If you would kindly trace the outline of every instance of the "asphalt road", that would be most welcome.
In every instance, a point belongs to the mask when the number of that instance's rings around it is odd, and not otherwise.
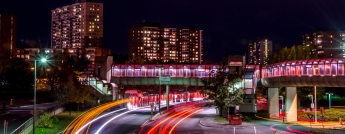
[[[173,132],[175,134],[270,134],[274,133],[274,130],[279,130],[284,133],[291,133],[289,134],[308,132],[309,128],[302,126],[297,126],[289,124],[283,124],[271,121],[256,121],[248,123],[243,123],[243,125],[236,126],[225,128],[217,128],[205,127],[200,124],[200,120],[207,115],[214,114],[214,108],[204,108],[204,110],[186,119],[179,124],[177,126]],[[107,133],[116,134],[131,134],[140,132],[141,127],[147,120],[151,118],[150,112],[150,108],[143,108],[137,110],[131,111],[125,110],[117,112],[93,122],[89,128],[88,133],[94,134],[103,126],[104,126],[99,132],[99,134],[109,134]],[[143,132],[145,133],[155,123],[149,123],[145,128]],[[170,130],[174,124],[176,124],[182,117],[175,120],[167,130]],[[105,114],[120,108],[116,108],[103,113]],[[166,124],[162,125],[163,128]]]
[[[0,133],[4,133],[4,129],[3,125],[5,120],[8,121],[8,132],[12,132],[13,131],[25,122],[32,117],[31,111],[33,108],[32,104],[27,106],[15,107],[7,107],[7,110],[2,114],[0,114],[0,123],[1,125],[0,129]],[[48,103],[44,104],[37,104],[37,110],[43,110],[54,106],[54,104]]]
[[[92,123],[88,132],[89,133],[95,134],[105,123],[110,122],[104,126],[99,132],[101,134],[117,134],[115,133],[122,134],[132,134],[137,132],[143,123],[147,121],[151,116],[148,108],[144,109],[141,109],[133,111],[123,110],[125,111],[117,112],[109,116],[101,119],[97,121]],[[118,115],[123,114],[122,116],[118,116]],[[112,120],[110,119],[115,118]]]

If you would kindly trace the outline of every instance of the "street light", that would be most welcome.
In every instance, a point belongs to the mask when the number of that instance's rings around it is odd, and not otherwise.
[[[331,109],[331,95],[333,95],[333,93],[325,93],[328,95],[329,105],[329,109]]]
[[[159,105],[158,103],[159,107],[159,114],[160,112],[160,108],[161,96],[160,98],[161,94],[161,70],[165,68],[162,66],[156,66],[159,70],[159,97],[158,95]]]
[[[309,93],[308,97],[312,97],[311,98],[312,103],[311,101],[312,105],[313,103],[313,95],[310,95]]]
[[[37,60],[34,60],[34,102],[33,117],[33,134],[35,134],[35,123],[36,109],[36,69],[37,71],[36,64]],[[47,59],[43,58],[41,60],[42,64],[43,63],[47,61]]]

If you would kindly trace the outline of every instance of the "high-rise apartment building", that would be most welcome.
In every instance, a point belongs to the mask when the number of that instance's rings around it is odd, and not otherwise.
[[[342,33],[326,30],[319,29],[314,32],[310,34],[305,34],[303,37],[303,45],[311,47],[311,55],[312,57],[323,58],[333,58],[344,57],[344,51],[345,47],[343,47],[341,38]]]
[[[99,48],[103,46],[103,4],[101,3],[91,2],[87,0],[76,0],[76,3],[74,4],[61,7],[52,10],[51,35],[51,48],[88,48],[90,47]]]
[[[15,16],[10,14],[0,13],[0,48],[8,50],[10,50],[9,58],[15,57],[16,53],[16,18]]]
[[[202,30],[191,29],[181,28],[161,28],[159,23],[149,22],[141,22],[138,27],[134,27],[129,30],[129,55],[134,56],[140,56],[148,60],[161,60],[164,62],[174,61],[178,63],[202,63]]]
[[[250,43],[249,42],[248,53],[248,63],[251,64],[256,64],[265,65],[267,64],[267,60],[268,56],[272,53],[272,41],[267,39],[257,39]]]

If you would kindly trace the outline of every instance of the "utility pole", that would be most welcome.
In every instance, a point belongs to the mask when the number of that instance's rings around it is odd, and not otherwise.
[[[317,89],[315,85],[314,87],[314,100],[315,98],[314,105],[314,114],[315,124],[317,121],[317,98],[316,93],[317,95]]]
[[[7,134],[8,130],[8,123],[5,119],[4,124],[4,134]]]

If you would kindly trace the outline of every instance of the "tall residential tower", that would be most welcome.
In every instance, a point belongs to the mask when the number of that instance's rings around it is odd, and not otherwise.
[[[202,30],[199,30],[187,28],[161,28],[159,23],[151,22],[141,22],[138,27],[134,27],[129,30],[129,43],[128,47],[129,55],[134,56],[140,56],[148,60],[161,60],[164,62],[168,62],[173,61],[179,63],[202,63]]]
[[[248,49],[248,63],[251,64],[256,64],[265,65],[267,64],[267,60],[268,56],[272,53],[272,41],[269,40],[264,38],[265,39],[257,39],[250,43]]]
[[[0,48],[5,49],[10,51],[10,52],[8,56],[11,56],[7,58],[11,58],[16,55],[16,18],[15,16],[10,14],[0,13]]]
[[[344,41],[343,37],[345,34],[340,33],[338,32],[320,29],[317,29],[316,31],[310,34],[305,34],[303,37],[303,45],[311,47],[311,56],[316,58],[335,58],[344,57],[344,46],[340,43]]]
[[[52,10],[51,35],[51,48],[88,48],[90,47],[95,48],[99,48],[103,46],[103,4],[101,3],[91,2],[87,0],[76,0],[75,4],[65,6]]]

